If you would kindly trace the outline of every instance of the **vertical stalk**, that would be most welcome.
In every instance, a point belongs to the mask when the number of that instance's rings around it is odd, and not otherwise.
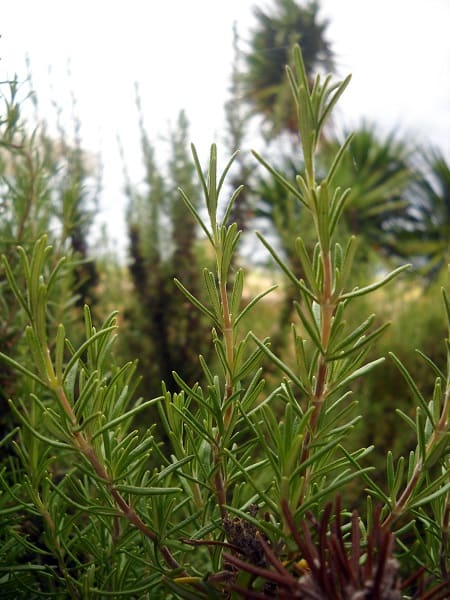
[[[332,297],[333,286],[331,253],[322,251],[321,253],[323,270],[323,284],[321,301],[320,305],[321,319],[321,343],[324,353],[319,356],[316,372],[314,393],[312,397],[313,410],[310,421],[309,428],[306,434],[302,445],[300,462],[305,462],[310,456],[311,445],[315,436],[320,415],[327,392],[326,384],[328,369],[324,354],[326,354],[330,338],[332,319],[336,307]],[[306,491],[310,487],[309,482],[312,472],[310,467],[306,470],[304,482],[301,489],[297,505],[299,505],[303,502]]]
[[[323,284],[323,291],[321,305],[321,343],[325,354],[327,349],[330,337],[332,318],[335,310],[335,306],[332,300],[332,265],[330,251],[326,254],[322,253],[322,260],[324,277]],[[311,417],[311,430],[315,430],[326,393],[326,388],[327,366],[324,355],[320,355],[317,368],[315,389],[313,399],[314,411]]]
[[[226,282],[220,282],[220,293],[223,310],[223,333],[228,369],[225,375],[225,402],[229,399],[232,394],[232,375],[234,364],[234,341],[232,317],[229,311],[229,306],[226,286]],[[229,424],[232,414],[232,406],[230,405],[227,409],[224,418],[224,423],[225,427]]]
[[[221,278],[219,284],[220,297],[222,308],[222,328],[227,364],[227,369],[225,375],[225,393],[223,403],[225,409],[222,415],[224,429],[227,429],[232,419],[233,413],[233,407],[231,403],[225,408],[227,403],[233,392],[232,375],[234,363],[234,336],[232,320],[232,315],[230,314],[228,298],[225,279]],[[214,462],[216,469],[214,481],[217,499],[222,520],[227,516],[224,507],[226,503],[226,487],[223,466],[222,439],[220,432],[218,432],[216,438],[216,446],[213,450]]]

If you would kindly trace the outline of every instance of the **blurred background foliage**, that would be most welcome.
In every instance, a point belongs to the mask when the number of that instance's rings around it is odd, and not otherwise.
[[[175,275],[199,298],[202,287],[201,265],[210,260],[199,231],[179,197],[179,186],[194,200],[199,196],[190,156],[188,115],[181,113],[164,142],[156,141],[146,132],[144,109],[136,92],[136,115],[141,131],[141,151],[145,174],[142,181],[131,181],[124,165],[124,188],[127,197],[128,257],[124,265],[108,246],[107,231],[99,248],[89,242],[101,181],[101,161],[83,150],[82,125],[74,115],[72,132],[58,126],[59,136],[50,137],[40,116],[37,98],[32,94],[24,102],[35,103],[35,123],[23,120],[17,96],[18,82],[0,85],[3,102],[0,136],[0,249],[12,261],[13,249],[19,243],[29,248],[44,231],[56,249],[54,260],[69,254],[65,288],[58,290],[53,301],[58,310],[74,313],[74,323],[84,302],[94,306],[96,315],[104,315],[113,307],[119,309],[123,336],[117,351],[120,360],[138,358],[142,393],[147,399],[161,393],[161,379],[170,391],[177,389],[171,371],[182,372],[189,385],[202,378],[197,355],[208,353],[210,332],[197,311],[187,309],[186,301],[172,282]],[[448,161],[438,149],[416,146],[395,131],[384,135],[375,123],[364,122],[354,133],[349,150],[335,177],[342,187],[352,186],[343,221],[345,229],[359,238],[355,279],[372,278],[400,263],[412,262],[412,270],[389,296],[375,295],[367,311],[394,322],[378,346],[378,356],[393,350],[415,377],[420,389],[431,390],[434,376],[421,357],[410,349],[417,348],[442,365],[444,325],[440,306],[433,301],[435,286],[445,284],[450,253],[450,173]],[[243,231],[263,230],[287,259],[298,278],[302,276],[291,241],[301,235],[307,247],[312,243],[310,231],[305,227],[301,206],[257,166],[245,148],[264,144],[265,155],[274,156],[277,167],[289,179],[302,168],[301,157],[291,154],[296,118],[288,83],[281,66],[291,63],[290,49],[295,42],[300,43],[310,77],[333,70],[335,56],[327,36],[327,22],[319,18],[319,1],[273,0],[268,9],[256,7],[254,28],[243,48],[237,30],[235,37],[235,59],[230,79],[230,96],[226,106],[228,152],[243,148],[232,173],[232,184],[245,184],[245,191],[239,197],[232,216]],[[394,364],[388,361],[353,386],[365,417],[355,434],[355,443],[376,444],[380,458],[389,447],[403,451],[410,441],[394,409],[413,410],[410,395]],[[287,332],[293,316],[291,289],[282,285],[261,303],[257,318],[249,325],[258,336],[272,335],[272,349],[287,360],[291,349]],[[5,289],[4,273],[0,271],[0,299],[3,313],[0,325],[0,350],[20,361],[22,352],[16,308]],[[258,291],[280,278],[275,266],[261,249],[254,251],[255,244],[247,235],[243,235],[240,263],[255,274],[251,285]],[[12,394],[20,394],[21,380],[2,364],[0,368],[0,426],[5,432],[11,425],[5,403]],[[321,162],[325,171],[342,138],[337,124],[325,131],[319,143]],[[256,127],[262,134],[255,142],[250,134]]]
[[[80,124],[74,116],[73,131],[65,131],[58,122],[58,138],[50,137],[45,122],[30,123],[21,116],[21,105],[25,102],[32,102],[37,115],[39,111],[37,99],[31,92],[24,101],[18,80],[1,85],[2,105],[0,128],[0,251],[8,258],[14,273],[20,261],[15,248],[20,245],[29,251],[39,237],[45,232],[54,249],[53,266],[64,256],[68,258],[65,268],[65,276],[54,289],[50,304],[54,310],[51,316],[53,324],[60,322],[63,314],[76,341],[80,337],[77,332],[81,307],[86,303],[96,308],[98,297],[99,270],[89,244],[89,233],[97,208],[101,177],[98,160],[82,149],[80,134]],[[28,363],[23,348],[23,317],[8,288],[3,265],[0,269],[0,304],[2,312],[0,323],[0,345],[2,350],[16,360]],[[3,362],[0,368],[0,434],[9,430],[11,416],[7,403],[9,397],[22,394],[23,379]]]

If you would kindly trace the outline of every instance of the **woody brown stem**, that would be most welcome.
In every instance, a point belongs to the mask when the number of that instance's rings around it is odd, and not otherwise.
[[[134,509],[125,499],[120,492],[114,485],[105,468],[98,457],[84,433],[79,430],[78,422],[75,414],[65,393],[63,386],[59,384],[55,391],[58,399],[63,409],[68,416],[74,428],[78,430],[73,433],[73,439],[75,447],[82,453],[91,465],[96,474],[104,483],[123,516],[133,525],[146,537],[153,542],[158,542],[157,535],[145,524]],[[161,546],[160,551],[166,563],[169,567],[178,569],[180,566],[166,546]]]
[[[319,358],[316,372],[314,393],[312,397],[312,402],[313,410],[310,421],[309,428],[306,434],[302,445],[300,461],[304,462],[310,457],[311,444],[314,438],[322,408],[326,395],[326,384],[328,371],[328,367],[324,355],[327,350],[330,338],[332,318],[335,311],[335,303],[333,302],[332,293],[333,284],[332,279],[332,264],[330,252],[326,253],[322,253],[323,277],[323,289],[321,301],[321,345],[324,353]],[[305,481],[299,496],[298,505],[303,501],[305,491],[308,487],[311,473],[310,469],[308,469],[305,476]]]
[[[221,280],[219,285],[222,310],[223,329],[222,330],[227,363],[227,369],[225,375],[225,385],[224,406],[224,412],[222,417],[223,421],[223,428],[226,430],[232,420],[233,412],[233,406],[228,401],[233,392],[232,375],[234,364],[234,334],[232,320],[232,315],[230,314],[226,282]],[[226,491],[223,472],[222,451],[222,441],[219,432],[216,437],[216,445],[213,449],[213,458],[215,467],[214,486],[216,496],[222,520],[226,517],[226,512],[224,507],[226,503]]]

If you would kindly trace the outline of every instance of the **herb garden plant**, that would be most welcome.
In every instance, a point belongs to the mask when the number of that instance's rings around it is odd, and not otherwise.
[[[181,196],[215,255],[215,270],[204,269],[202,276],[207,302],[191,294],[188,281],[175,280],[173,292],[210,320],[214,361],[199,357],[206,385],[185,380],[182,372],[173,374],[180,392],[171,394],[163,386],[160,398],[136,399],[136,363],[116,364],[113,351],[118,319],[114,313],[98,326],[86,305],[84,312],[84,339],[77,344],[68,337],[56,294],[71,265],[64,257],[55,262],[47,238],[42,236],[31,249],[18,246],[16,258],[3,256],[3,301],[16,302],[16,322],[22,333],[16,352],[0,354],[3,362],[21,380],[9,403],[15,424],[0,442],[5,453],[0,472],[0,597],[5,598],[257,598],[354,599],[449,598],[450,585],[449,519],[450,511],[449,444],[450,361],[440,366],[422,356],[435,375],[435,389],[427,398],[397,358],[391,355],[410,390],[416,410],[399,414],[399,426],[413,429],[417,443],[407,456],[386,456],[385,485],[376,484],[370,463],[370,447],[351,451],[345,446],[351,429],[362,426],[350,384],[375,367],[381,374],[383,358],[367,363],[368,352],[387,325],[376,323],[375,316],[362,315],[359,322],[347,322],[347,306],[390,282],[408,267],[401,267],[377,281],[348,287],[357,245],[355,238],[339,239],[341,215],[349,192],[334,185],[334,176],[351,138],[345,140],[323,178],[317,178],[315,158],[322,130],[350,79],[337,83],[318,76],[310,90],[299,47],[295,48],[296,69],[287,71],[297,108],[304,171],[290,182],[257,153],[255,157],[304,208],[317,242],[311,254],[300,237],[294,242],[304,278],[298,279],[279,253],[260,235],[260,240],[297,291],[297,325],[291,327],[294,359],[288,364],[272,352],[269,338],[260,339],[244,326],[272,288],[244,303],[245,275],[233,259],[241,232],[229,220],[240,187],[224,202],[222,197],[233,156],[219,175],[216,146],[212,146],[206,173],[194,147],[193,156],[207,209],[198,211],[196,202],[181,189]],[[159,422],[146,424],[146,411],[151,406],[159,409]],[[442,291],[443,310],[450,328],[450,302],[446,290]],[[267,364],[279,380],[269,387],[263,378]],[[350,500],[349,488],[361,490],[357,511]]]

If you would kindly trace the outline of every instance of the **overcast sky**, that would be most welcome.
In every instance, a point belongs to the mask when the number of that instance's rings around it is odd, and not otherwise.
[[[52,122],[51,98],[64,107],[70,107],[70,92],[75,94],[85,148],[100,153],[104,166],[104,188],[100,221],[109,222],[111,235],[124,247],[122,176],[117,141],[118,134],[123,141],[130,174],[139,178],[140,160],[134,82],[139,83],[147,128],[155,140],[166,133],[169,122],[174,122],[180,109],[185,109],[191,125],[191,137],[204,155],[212,141],[221,144],[224,134],[224,103],[227,97],[232,58],[233,21],[237,22],[239,36],[244,42],[253,23],[252,6],[271,6],[271,1],[241,0],[13,0],[2,3],[0,27],[0,81],[17,73],[20,79],[26,77],[25,56],[29,55],[33,79],[44,112]],[[330,20],[328,35],[335,53],[339,75],[353,74],[352,82],[340,104],[340,119],[348,128],[357,125],[363,117],[376,122],[385,130],[397,126],[421,143],[438,145],[450,158],[450,1],[444,0],[321,0],[322,15]]]

